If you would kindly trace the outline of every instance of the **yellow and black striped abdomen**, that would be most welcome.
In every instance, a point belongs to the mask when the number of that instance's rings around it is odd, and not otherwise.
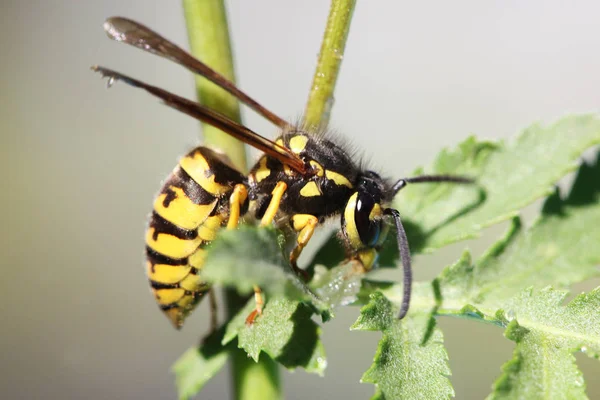
[[[187,154],[166,181],[155,201],[146,236],[147,272],[153,292],[159,305],[176,328],[181,327],[185,318],[198,303],[209,287],[198,275],[203,263],[205,245],[214,239],[219,228],[226,223],[229,212],[228,198],[235,184],[244,182],[244,178],[238,171],[227,165],[219,154],[207,148],[199,147]]]

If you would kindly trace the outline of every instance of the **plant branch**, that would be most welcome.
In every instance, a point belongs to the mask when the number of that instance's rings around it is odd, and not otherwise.
[[[226,12],[223,0],[183,0],[184,12],[192,54],[197,57],[233,82],[235,79]],[[278,366],[274,361],[265,355],[256,363],[242,349],[234,349],[232,356],[232,370],[235,399],[242,400],[262,399],[269,400],[282,398]],[[236,121],[240,122],[239,102],[230,94],[202,77],[196,77],[196,87],[199,101]],[[210,125],[203,124],[204,143],[215,147],[225,152],[240,170],[245,171],[247,167],[245,145],[229,135]],[[225,292],[228,318],[232,318],[243,307],[246,299],[239,296],[233,288]]]
[[[319,56],[318,64],[315,73],[305,112],[305,121],[310,127],[327,126],[333,101],[333,94],[343,56],[352,16],[356,0],[332,0],[330,11]]]
[[[235,78],[226,11],[223,0],[183,0],[184,12],[190,45],[192,54],[234,83]],[[236,98],[213,83],[197,75],[195,79],[198,99],[203,104],[222,113],[235,121],[240,122],[240,111],[239,104]],[[245,171],[247,167],[245,145],[233,137],[210,125],[202,123],[204,143],[224,151],[241,171]]]

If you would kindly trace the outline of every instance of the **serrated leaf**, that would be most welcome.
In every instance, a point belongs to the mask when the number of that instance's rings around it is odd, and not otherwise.
[[[299,277],[292,271],[288,262],[284,259],[280,245],[282,239],[274,229],[249,226],[242,226],[235,230],[223,230],[208,248],[201,273],[203,279],[210,283],[233,287],[243,294],[251,293],[255,286],[260,287],[262,291],[273,295],[308,301],[322,314],[324,319],[329,319],[328,305],[319,299]]]
[[[478,203],[475,192],[470,188],[453,185],[431,184],[410,185],[398,195],[397,205],[404,218],[417,224],[423,236],[422,242],[427,251],[456,241],[477,236],[482,228],[515,216],[519,209],[552,192],[553,185],[568,172],[576,168],[578,159],[584,150],[600,142],[600,118],[594,115],[569,116],[546,128],[538,124],[528,127],[513,143],[495,145],[477,142],[472,138],[462,143],[456,151],[443,151],[431,167],[423,172],[430,173],[441,173],[464,174],[475,176],[479,185],[485,189],[485,201]],[[418,250],[422,247],[414,237],[411,249]]]
[[[563,287],[599,274],[600,254],[600,209],[598,198],[600,191],[600,162],[593,166],[582,165],[569,195],[564,200],[556,192],[545,203],[542,214],[531,228],[524,230],[518,218],[514,219],[505,237],[492,246],[481,259],[474,263],[466,251],[459,261],[446,269],[433,283],[418,283],[414,285],[409,317],[433,312],[484,320],[507,328],[506,336],[518,343],[513,360],[506,364],[503,376],[496,384],[493,398],[585,398],[583,379],[574,362],[572,351],[581,350],[597,358],[600,345],[600,309],[598,290],[578,297],[566,307],[560,306],[565,293],[549,289],[539,292],[523,291],[526,287],[553,284]],[[360,296],[379,288],[396,304],[401,303],[402,285],[367,281]],[[546,376],[540,376],[545,367]]]
[[[469,305],[474,306],[489,316],[494,316],[496,310],[505,307],[506,302],[530,286],[540,288],[550,285],[561,289],[594,276],[600,276],[600,232],[600,178],[600,151],[595,165],[582,164],[569,195],[562,200],[557,191],[545,201],[542,214],[529,229],[523,231],[519,218],[514,218],[505,236],[493,245],[475,264],[469,252],[465,252],[458,262],[446,268],[435,281],[439,291],[439,300],[418,297],[420,287],[430,285],[417,283],[414,290],[415,294],[411,307],[416,309],[421,305],[427,309],[442,301],[441,307],[457,310]],[[398,302],[402,293],[400,285],[380,289],[391,301]],[[371,291],[380,287],[371,283]]]
[[[540,291],[527,290],[518,296],[507,305],[506,315],[514,318],[507,328],[505,335],[517,343],[513,358],[504,365],[502,375],[495,384],[489,399],[586,399],[583,376],[575,364],[574,351],[581,351],[597,359],[600,351],[600,288],[596,289],[588,294],[580,294],[566,306],[561,305],[567,293],[548,288]]]
[[[252,292],[254,286],[258,286],[275,294],[287,294],[291,297],[299,298],[303,296],[301,284],[290,270],[282,255],[279,245],[279,238],[276,231],[272,229],[242,226],[235,230],[223,230],[208,248],[201,276],[208,282],[235,287],[240,293],[245,294]]]
[[[224,331],[225,330],[221,329],[208,337],[199,348],[193,347],[187,350],[173,365],[172,370],[176,376],[176,383],[179,399],[189,399],[198,393],[206,383],[218,373],[225,365],[229,356],[229,348],[221,345]]]
[[[443,399],[452,397],[454,392],[447,376],[451,374],[447,362],[447,354],[443,346],[443,337],[441,331],[435,327],[435,321],[427,314],[410,315],[402,321],[396,319],[397,311],[387,299],[379,292],[371,294],[371,301],[361,309],[361,314],[351,329],[364,330],[380,330],[383,334],[372,365],[362,377],[362,381],[375,384],[377,388],[376,398],[384,398],[388,400],[401,399]]]
[[[228,324],[223,343],[227,343],[237,337],[238,347],[244,349],[256,362],[259,358],[260,353],[264,352],[288,369],[303,368],[308,372],[323,374],[327,364],[323,345],[320,339],[321,329],[312,319],[313,310],[305,304],[285,298],[273,298],[266,303],[262,315],[258,317],[252,325],[246,324],[246,318],[254,307],[254,302],[250,301]]]
[[[469,303],[489,309],[504,308],[504,302],[531,285],[540,288],[549,285],[559,288],[564,288],[592,277],[600,275],[600,245],[600,207],[598,203],[600,192],[600,161],[594,165],[582,164],[569,195],[563,200],[557,191],[545,201],[542,214],[530,229],[523,231],[518,219],[514,219],[506,236],[498,242],[474,265],[455,265],[444,271],[439,278],[444,298],[462,299],[465,304]]]

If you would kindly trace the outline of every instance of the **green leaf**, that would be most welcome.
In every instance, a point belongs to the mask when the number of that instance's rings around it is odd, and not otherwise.
[[[527,290],[517,297],[508,305],[507,317],[514,316],[505,333],[507,337],[517,343],[513,358],[504,365],[502,375],[495,384],[489,399],[586,399],[583,376],[575,364],[574,351],[581,351],[597,359],[600,351],[600,287],[588,294],[580,294],[566,306],[562,306],[566,293],[548,288],[540,291]]]
[[[322,315],[325,320],[329,318],[328,305],[317,297],[309,288],[292,270],[288,261],[283,258],[282,250],[284,238],[275,229],[250,226],[243,226],[235,230],[223,230],[208,248],[201,277],[208,282],[236,288],[242,294],[252,293],[254,287],[260,287],[263,292],[277,296],[285,296],[292,299],[309,301]]]
[[[462,185],[439,183],[424,183],[409,185],[398,194],[394,205],[400,210],[412,253],[428,252],[460,240],[477,237],[483,228],[517,216],[520,209],[528,205],[537,199],[552,193],[555,183],[563,176],[577,167],[579,157],[584,150],[600,142],[600,118],[595,115],[569,116],[548,127],[537,124],[527,128],[513,143],[478,141],[472,136],[460,144],[455,150],[443,149],[430,167],[417,169],[412,175],[429,174],[450,174],[471,176],[477,178],[477,185]],[[344,257],[346,251],[334,233],[311,261],[309,271],[316,265],[323,265],[330,268],[338,264]],[[380,254],[379,264],[383,267],[395,266],[399,258],[392,230]]]
[[[288,293],[291,297],[302,298],[302,290],[295,284],[297,280],[282,256],[282,251],[278,244],[280,239],[276,231],[269,228],[260,228],[249,226],[242,226],[235,230],[223,230],[209,246],[202,271],[202,276],[207,282],[235,287],[242,294],[252,293],[254,285],[275,294]]]
[[[320,265],[315,266],[313,279],[310,283],[310,287],[319,298],[332,309],[338,306],[351,304],[356,300],[361,286],[361,281],[364,275],[364,268],[357,261],[352,260],[341,264],[334,268],[328,269]]]
[[[595,165],[583,164],[580,168],[570,193],[566,198],[562,199],[557,191],[545,201],[542,214],[529,230],[523,231],[519,220],[515,218],[506,236],[492,247],[475,265],[466,265],[454,266],[443,272],[439,279],[444,298],[462,298],[464,302],[488,309],[504,308],[504,302],[532,285],[539,288],[551,285],[557,288],[566,288],[575,283],[600,275],[600,245],[600,207],[598,203],[600,195],[600,152]]]
[[[217,374],[224,366],[229,356],[229,348],[221,345],[224,329],[220,329],[206,338],[200,347],[193,347],[187,350],[173,365],[172,370],[176,376],[176,383],[179,399],[189,399],[199,392],[207,382]]]
[[[594,165],[582,164],[569,194],[563,200],[557,191],[545,201],[542,214],[529,229],[523,230],[519,218],[514,218],[505,236],[492,246],[475,264],[466,251],[458,262],[444,270],[434,282],[439,292],[437,300],[428,283],[416,283],[411,308],[429,310],[433,307],[440,307],[439,311],[452,313],[470,304],[491,318],[495,318],[496,309],[505,308],[506,302],[530,286],[541,288],[550,285],[559,288],[565,288],[594,276],[600,276],[600,245],[600,205],[600,178],[600,151]],[[402,290],[401,286],[385,284],[385,289],[372,281],[366,290],[381,290],[392,302],[400,304]]]
[[[361,314],[351,329],[366,330],[380,330],[383,334],[372,365],[362,377],[362,381],[375,384],[378,392],[374,398],[391,400],[398,399],[441,399],[453,397],[454,392],[447,376],[451,374],[447,362],[447,354],[443,346],[443,337],[441,331],[435,327],[435,320],[428,314],[411,314],[402,321],[396,319],[397,310],[379,291],[371,294],[371,301],[361,309]]]
[[[308,372],[323,374],[327,364],[323,345],[320,340],[321,328],[312,319],[313,310],[305,304],[293,300],[282,298],[273,298],[266,303],[262,315],[258,317],[252,325],[246,324],[246,318],[255,307],[253,299],[230,321],[223,339],[225,345],[237,337],[238,341],[238,347],[243,349],[257,362],[262,351],[288,369],[303,368]]]
[[[432,167],[416,172],[464,174],[476,177],[478,185],[485,190],[480,193],[473,187],[437,183],[410,185],[397,196],[397,205],[403,217],[417,227],[417,232],[408,229],[413,251],[435,249],[456,241],[474,237],[485,227],[516,216],[519,209],[552,192],[554,184],[567,173],[576,168],[578,159],[584,150],[600,142],[600,118],[594,115],[569,116],[546,128],[538,124],[528,127],[513,143],[495,145],[488,142],[477,142],[471,137],[454,151],[443,151],[435,161]]]
[[[541,217],[528,229],[523,229],[518,218],[514,218],[505,236],[495,244],[475,263],[466,251],[459,261],[444,270],[433,283],[418,283],[414,285],[409,319],[432,314],[449,315],[478,320],[506,328],[506,336],[518,343],[513,359],[505,365],[503,374],[494,387],[494,398],[585,398],[583,379],[574,362],[572,351],[581,350],[596,358],[600,349],[600,315],[599,290],[578,297],[566,307],[560,306],[565,293],[548,288],[538,293],[526,288],[534,286],[539,289],[550,284],[563,288],[599,274],[600,251],[600,208],[598,204],[600,192],[600,163],[597,159],[595,165],[582,164],[569,195],[562,199],[557,191],[545,201]],[[403,286],[384,282],[365,281],[359,297],[363,299],[366,293],[380,290],[396,305],[400,304]],[[375,320],[374,315],[389,315],[380,303],[377,310],[372,302],[362,310],[364,316],[375,329],[388,324],[382,320]],[[438,354],[437,363],[445,361],[445,356]],[[382,389],[383,394],[387,399],[388,393]]]

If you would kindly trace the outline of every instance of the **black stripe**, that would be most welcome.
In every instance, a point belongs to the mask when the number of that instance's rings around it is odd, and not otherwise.
[[[171,304],[163,305],[159,305],[160,309],[163,311],[167,311],[171,309],[178,308],[180,308],[177,303],[169,303]]]
[[[195,204],[200,205],[206,205],[211,203],[217,198],[207,191],[198,183],[182,168],[179,165],[168,178],[160,192],[166,194],[166,197],[163,202],[163,207],[168,207],[171,201],[172,201],[176,198],[176,194],[170,188],[170,186],[181,188],[186,196]]]
[[[180,288],[179,283],[168,284],[154,281],[153,280],[149,280],[150,283],[152,288],[157,290],[164,289],[176,289]]]
[[[149,228],[154,228],[153,240],[158,240],[158,235],[162,233],[171,235],[183,240],[192,240],[197,238],[198,234],[197,230],[188,230],[177,226],[162,217],[153,211],[152,215],[150,219]]]
[[[245,183],[246,177],[237,170],[227,163],[227,159],[225,155],[214,151],[214,150],[204,147],[198,147],[194,152],[200,152],[207,162],[210,167],[206,172],[205,170],[207,178],[215,174],[215,182],[232,188],[239,183]]]
[[[177,259],[166,256],[159,253],[154,250],[150,247],[146,245],[146,256],[148,261],[153,265],[158,264],[162,264],[176,266],[185,266],[188,262],[188,258]]]

